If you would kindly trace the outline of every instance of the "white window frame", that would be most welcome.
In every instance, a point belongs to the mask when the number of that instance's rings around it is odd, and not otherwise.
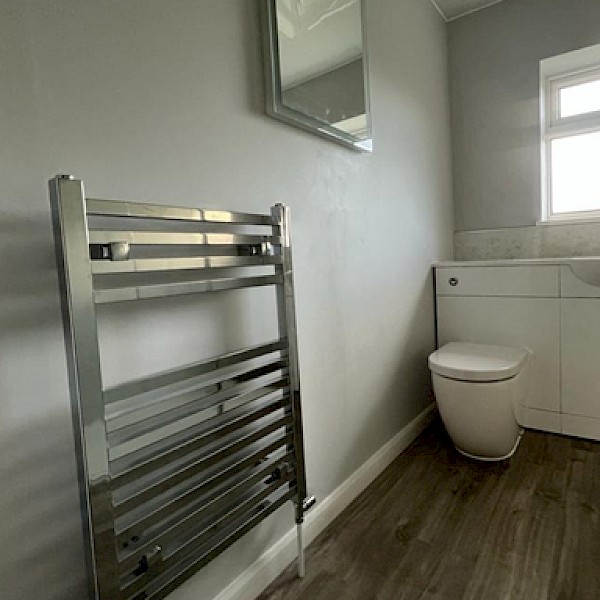
[[[589,221],[600,221],[600,210],[552,213],[552,140],[588,133],[600,132],[600,111],[593,112],[564,118],[560,118],[560,93],[561,89],[600,79],[600,44],[544,60],[540,64],[540,90],[542,195],[541,224]]]

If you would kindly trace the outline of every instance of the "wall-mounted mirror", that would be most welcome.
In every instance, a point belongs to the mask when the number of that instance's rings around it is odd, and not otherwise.
[[[372,151],[372,142],[368,78],[364,26],[364,0],[262,0],[264,30],[267,112],[271,116],[329,138],[361,151]]]

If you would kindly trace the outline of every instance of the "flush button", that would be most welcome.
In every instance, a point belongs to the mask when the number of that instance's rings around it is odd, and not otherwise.
[[[451,277],[448,282],[450,286],[455,287],[457,286],[459,282],[458,278],[454,277]]]

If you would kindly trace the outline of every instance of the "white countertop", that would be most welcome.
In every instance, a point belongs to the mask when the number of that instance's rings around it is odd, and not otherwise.
[[[513,259],[474,260],[466,261],[437,261],[432,264],[433,268],[444,268],[469,267],[502,266],[518,266],[541,265],[567,265],[575,263],[583,263],[600,262],[600,256],[585,256],[583,257],[569,257],[547,258]]]

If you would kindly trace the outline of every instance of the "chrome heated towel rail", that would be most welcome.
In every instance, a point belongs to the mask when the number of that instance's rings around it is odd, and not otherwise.
[[[91,595],[96,600],[157,600],[163,597],[290,499],[296,503],[300,577],[304,572],[302,529],[304,514],[314,502],[306,493],[292,267],[288,208],[274,205],[269,216],[85,198],[83,183],[68,176],[57,176],[49,183],[62,296],[63,315],[76,439]],[[95,305],[234,289],[273,285],[277,295],[279,339],[109,388],[103,388]]]

